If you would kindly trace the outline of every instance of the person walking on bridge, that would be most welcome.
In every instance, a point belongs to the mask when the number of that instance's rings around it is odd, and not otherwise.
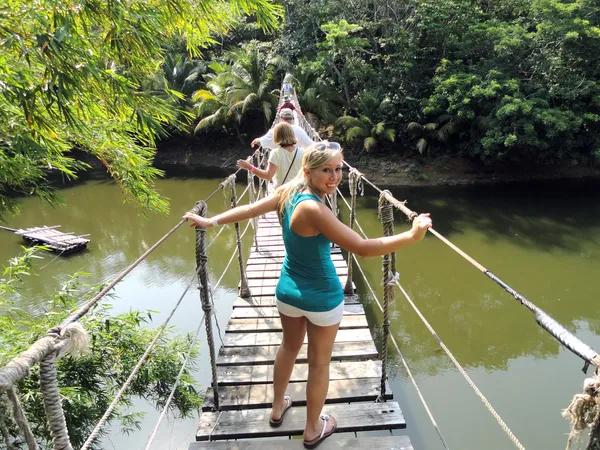
[[[269,156],[267,169],[261,169],[256,167],[246,160],[241,159],[237,161],[237,167],[248,170],[260,178],[270,181],[274,179],[276,187],[282,185],[296,177],[302,166],[302,157],[304,153],[304,149],[296,147],[297,139],[291,125],[285,122],[277,124],[274,128],[273,137],[274,142],[278,145],[278,148],[272,150]]]
[[[422,240],[432,223],[429,214],[422,214],[414,218],[411,229],[393,236],[365,239],[340,221],[324,203],[325,196],[334,193],[342,178],[343,157],[341,148],[338,143],[323,141],[306,150],[302,160],[302,169],[292,181],[280,187],[270,196],[253,204],[241,206],[209,218],[187,212],[182,218],[193,221],[191,226],[205,228],[237,222],[275,211],[280,219],[286,252],[276,290],[277,306],[281,319],[283,338],[275,359],[273,381],[274,396],[270,421],[272,427],[279,427],[292,404],[292,398],[285,395],[297,356],[307,334],[308,338],[307,358],[309,367],[306,391],[306,423],[303,436],[305,448],[313,449],[336,430],[337,423],[334,417],[322,413],[329,385],[329,369],[334,341],[343,316],[344,302],[343,290],[331,258],[330,249],[331,241],[359,256],[372,257],[384,255]]]
[[[294,113],[291,109],[285,108],[280,111],[279,116],[281,122],[285,122],[291,125],[297,140],[298,146],[301,148],[307,148],[315,143],[300,126],[294,124]],[[261,145],[264,148],[274,149],[278,147],[274,139],[274,128],[271,128],[266,134],[261,137],[255,139],[251,142],[251,146]]]

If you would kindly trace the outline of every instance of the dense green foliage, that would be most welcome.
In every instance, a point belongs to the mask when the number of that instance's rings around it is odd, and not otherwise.
[[[149,80],[156,79],[158,68],[182,63],[176,58],[165,62],[165,52],[183,37],[186,52],[193,57],[199,57],[201,49],[213,44],[246,14],[253,14],[259,27],[274,30],[282,10],[267,0],[174,0],[170,2],[138,0],[123,2],[52,0],[45,1],[7,0],[0,7],[0,213],[17,208],[7,193],[36,194],[51,200],[54,194],[46,181],[50,172],[55,172],[67,178],[74,178],[84,165],[68,155],[75,148],[88,152],[100,160],[130,199],[151,210],[164,211],[168,203],[152,189],[153,181],[161,173],[152,166],[156,137],[165,134],[165,128],[186,127],[185,117],[173,107],[173,102],[182,95],[172,90],[178,85],[164,83],[164,95],[156,95],[155,89],[148,89]]]
[[[303,108],[323,121],[335,124],[337,136],[351,146],[368,150],[415,149],[424,154],[447,152],[467,155],[486,161],[509,159],[516,161],[590,163],[599,158],[600,56],[594,50],[600,43],[600,5],[590,0],[535,0],[525,3],[506,0],[486,4],[469,0],[388,2],[357,0],[351,6],[340,0],[320,0],[309,2],[291,0],[286,2],[286,16],[283,29],[272,44],[273,52],[287,61],[276,78],[270,71],[263,81],[275,80],[270,87],[276,90],[284,69],[294,73]],[[238,131],[244,117],[237,115],[234,119]],[[214,52],[212,57],[219,60],[228,53]],[[310,90],[303,87],[308,80],[313,86]]]
[[[284,56],[297,61],[303,58],[321,62],[326,78],[340,90],[346,106],[346,113],[365,123],[359,100],[368,94],[381,102],[389,102],[390,108],[366,115],[371,124],[383,123],[397,130],[403,142],[420,142],[419,149],[443,151],[457,152],[488,160],[507,158],[538,161],[568,160],[587,161],[598,157],[600,57],[594,50],[600,43],[600,5],[590,0],[535,0],[523,3],[509,0],[487,3],[462,0],[439,2],[424,0],[394,3],[358,1],[349,9],[343,1],[325,0],[308,3],[298,1],[288,1],[286,23],[279,48]],[[428,133],[426,142],[422,132],[413,133],[415,141],[407,134],[410,122],[423,125],[429,122],[430,132],[438,123],[441,133]],[[316,24],[323,33],[311,33]]]
[[[132,312],[111,317],[109,308],[99,307],[81,320],[91,339],[91,346],[88,352],[78,357],[64,356],[58,363],[59,386],[71,441],[75,449],[81,446],[104,413],[157,332],[144,326],[151,321],[151,313]],[[43,314],[24,310],[19,292],[25,278],[31,276],[31,262],[35,255],[36,249],[25,249],[23,255],[13,259],[5,269],[0,284],[0,366],[27,349],[29,345],[67,317],[84,298],[97,289],[91,289],[82,283],[82,274],[77,274],[67,279],[60,292],[52,295],[43,307]],[[134,398],[141,397],[160,408],[165,405],[190,344],[189,337],[175,337],[167,332],[157,343],[153,351],[110,419],[120,423],[124,433],[139,429],[141,413],[126,411]],[[35,366],[30,376],[19,384],[18,388],[29,422],[41,448],[53,448],[39,388],[39,366]],[[186,369],[175,392],[170,411],[177,416],[189,416],[201,407],[202,397],[194,386],[191,366]],[[19,433],[14,424],[8,423],[8,429],[15,440],[15,445],[20,442]],[[192,353],[192,358],[198,354],[197,346]]]

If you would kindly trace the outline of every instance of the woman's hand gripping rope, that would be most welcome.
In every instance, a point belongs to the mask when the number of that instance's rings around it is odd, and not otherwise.
[[[432,227],[432,221],[429,213],[423,213],[414,218],[412,225],[411,231],[412,236],[415,241],[419,241],[423,239],[428,229]]]
[[[182,218],[186,221],[191,220],[190,227],[196,227],[200,228],[205,229],[219,225],[217,220],[203,217],[198,215],[191,212],[186,212]]]

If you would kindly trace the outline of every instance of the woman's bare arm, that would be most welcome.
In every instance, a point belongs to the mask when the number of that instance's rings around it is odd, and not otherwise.
[[[258,177],[267,181],[271,181],[276,172],[278,168],[275,164],[269,162],[266,170],[254,167],[255,168],[253,173]],[[237,161],[237,167],[248,170],[250,170],[253,166],[250,162],[241,159]]]
[[[392,236],[369,239],[363,239],[360,235],[337,219],[330,209],[320,203],[307,201],[300,204],[297,209],[299,214],[306,214],[307,221],[321,234],[344,249],[363,257],[369,257],[380,256],[397,250],[421,240],[432,224],[428,214],[422,214],[413,220],[413,224],[410,230]]]
[[[223,225],[238,222],[258,216],[277,209],[278,194],[277,192],[270,196],[249,205],[243,205],[214,216],[210,219],[198,215],[190,212],[186,213],[182,218],[192,221],[191,227],[209,228],[213,225],[212,221],[217,220],[219,225]]]

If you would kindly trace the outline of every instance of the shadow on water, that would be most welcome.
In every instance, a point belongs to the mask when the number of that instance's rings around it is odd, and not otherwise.
[[[396,198],[409,200],[408,206],[418,212],[431,212],[435,229],[575,333],[582,327],[600,335],[600,320],[594,312],[598,290],[595,282],[600,265],[600,206],[596,200],[600,187],[599,183],[576,183],[554,186],[550,183],[524,183],[515,185],[474,187],[396,188],[390,189]],[[534,315],[493,282],[431,235],[418,245],[397,251],[398,268],[403,286],[448,346],[456,351],[465,366],[484,367],[488,370],[505,370],[513,359],[526,355],[540,360],[559,354],[560,345],[535,323]],[[441,349],[397,289],[391,312],[391,328],[417,371],[432,375],[449,368],[449,360],[440,357]],[[379,198],[373,196],[359,198],[359,221],[370,237],[381,236],[381,225],[374,216]],[[366,304],[376,339],[381,340],[381,313],[370,297],[365,283],[358,275],[355,280]],[[378,296],[382,298],[380,259],[362,259],[361,264]],[[396,232],[409,227],[399,211],[395,221]]]
[[[418,212],[430,212],[435,219],[435,228],[449,238],[479,228],[485,232],[486,239],[492,241],[509,237],[518,245],[529,246],[545,251],[556,249],[579,251],[585,246],[585,238],[589,235],[596,236],[600,226],[600,204],[597,200],[600,189],[600,181],[562,181],[558,184],[549,182],[527,182],[504,185],[475,186],[391,188],[392,193],[400,200],[408,199],[408,206]],[[366,197],[364,207],[377,208],[377,197]],[[397,213],[397,223],[402,223],[401,213]]]

